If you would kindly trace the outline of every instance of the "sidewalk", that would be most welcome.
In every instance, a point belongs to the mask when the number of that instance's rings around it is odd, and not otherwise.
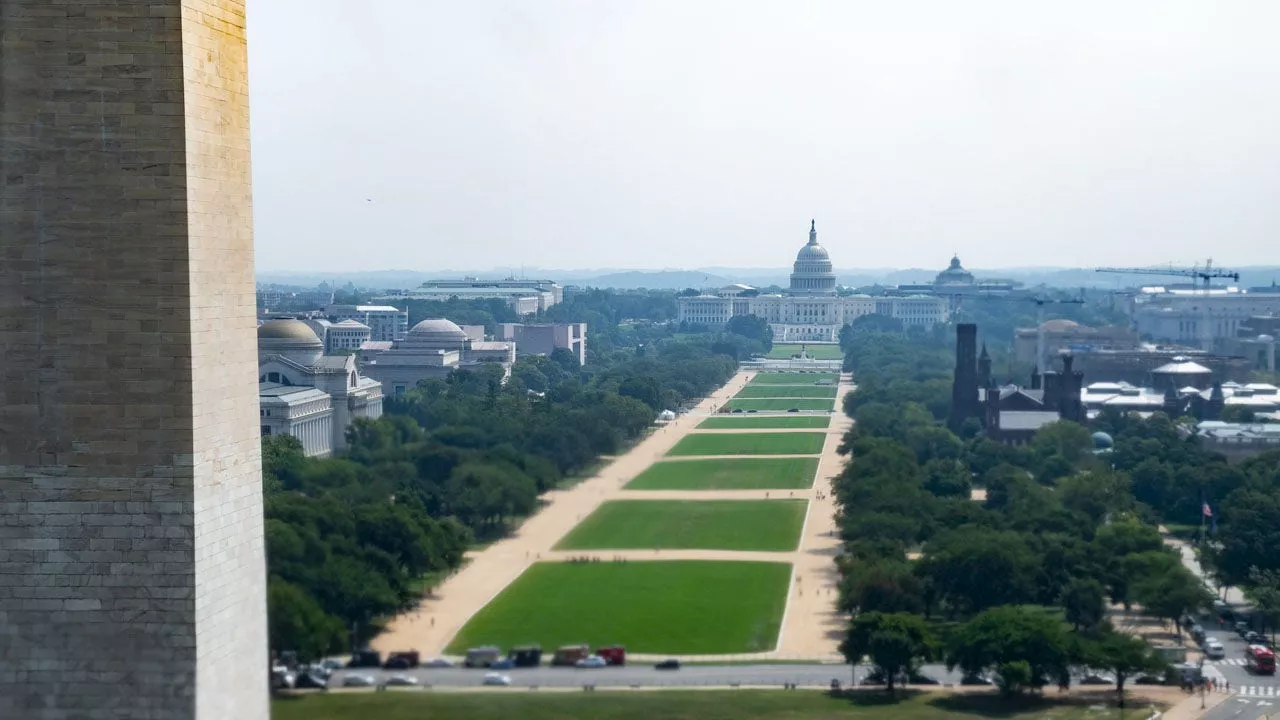
[[[1206,694],[1204,698],[1205,709],[1201,709],[1201,698],[1199,694],[1195,694],[1178,703],[1162,714],[1161,720],[1195,720],[1203,716],[1218,705],[1233,697],[1234,693],[1218,692]]]

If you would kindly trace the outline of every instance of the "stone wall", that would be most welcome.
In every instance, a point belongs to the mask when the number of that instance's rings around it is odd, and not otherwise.
[[[258,438],[244,0],[118,0],[108,3],[0,0],[0,178],[0,334],[6,351],[0,384],[0,718],[267,718],[265,594]]]

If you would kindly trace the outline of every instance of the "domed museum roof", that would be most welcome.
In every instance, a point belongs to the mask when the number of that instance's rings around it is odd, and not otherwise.
[[[267,341],[273,345],[308,346],[323,347],[323,343],[310,326],[303,322],[295,319],[275,319],[266,321],[258,327],[257,336],[260,342]]]
[[[1051,319],[1041,324],[1040,329],[1046,332],[1052,332],[1061,333],[1079,330],[1082,327],[1077,323],[1073,321],[1065,319]]]
[[[448,341],[453,342],[466,340],[467,336],[460,326],[444,318],[433,318],[424,320],[415,325],[408,333],[409,337],[416,340],[429,341]]]

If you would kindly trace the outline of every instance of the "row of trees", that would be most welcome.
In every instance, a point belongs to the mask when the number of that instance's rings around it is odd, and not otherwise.
[[[457,569],[470,542],[500,536],[514,522],[536,511],[540,494],[596,467],[601,455],[617,453],[648,431],[660,410],[683,406],[726,382],[737,369],[733,344],[751,342],[731,333],[678,339],[668,334],[642,346],[596,353],[596,363],[582,367],[568,354],[519,359],[506,381],[499,365],[454,371],[446,380],[425,380],[405,395],[384,401],[384,416],[376,421],[358,420],[347,432],[348,447],[341,458],[307,459],[293,437],[264,438],[264,483],[272,647],[313,657],[344,648],[348,640],[362,641],[377,631],[380,620],[412,605],[433,579]]]
[[[1211,598],[1201,583],[1164,544],[1152,521],[1159,512],[1135,497],[1133,479],[1094,453],[1092,435],[1079,425],[1060,421],[1041,430],[1027,447],[1006,447],[977,434],[962,439],[940,425],[946,403],[931,407],[916,400],[925,388],[949,383],[945,341],[939,335],[886,333],[877,329],[852,327],[845,334],[859,386],[847,406],[856,421],[840,448],[852,458],[834,485],[845,548],[838,561],[842,576],[840,603],[854,616],[843,650],[852,661],[868,655],[890,679],[932,657],[970,673],[991,672],[1008,693],[1067,680],[1070,667],[1110,668],[1120,689],[1130,675],[1161,665],[1144,643],[1115,630],[1106,618],[1107,602],[1136,605],[1177,625],[1184,614],[1205,606]],[[864,383],[863,366],[874,366],[873,381]],[[985,497],[970,495],[975,486],[985,489]]]

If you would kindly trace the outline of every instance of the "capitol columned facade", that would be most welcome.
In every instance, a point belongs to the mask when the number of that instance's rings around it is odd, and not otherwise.
[[[678,321],[721,328],[734,316],[755,315],[767,321],[772,329],[774,342],[838,342],[840,328],[863,315],[880,314],[900,320],[904,326],[930,327],[948,319],[948,303],[944,298],[924,295],[872,297],[868,295],[838,295],[835,275],[828,251],[817,242],[816,222],[811,221],[808,241],[797,254],[786,293],[757,294],[754,288],[744,285],[729,285],[712,293],[678,298]]]

